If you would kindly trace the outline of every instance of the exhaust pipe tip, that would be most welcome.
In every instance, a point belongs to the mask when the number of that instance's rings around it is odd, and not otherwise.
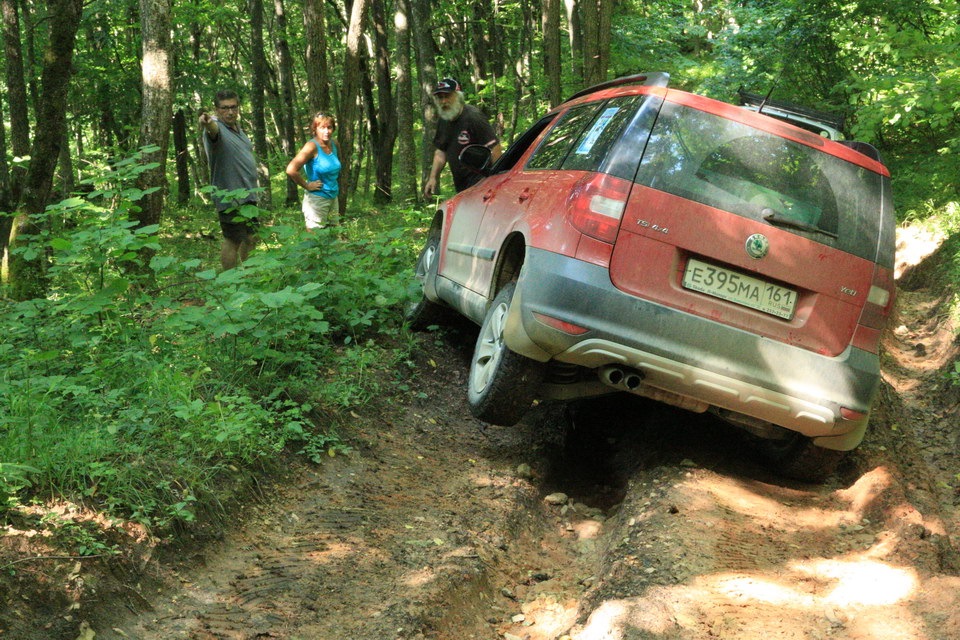
[[[619,387],[622,384],[626,374],[618,367],[606,367],[600,371],[601,380],[610,385]]]
[[[641,372],[626,370],[617,366],[606,366],[599,373],[601,381],[611,386],[630,391],[635,391],[642,386],[644,376]]]

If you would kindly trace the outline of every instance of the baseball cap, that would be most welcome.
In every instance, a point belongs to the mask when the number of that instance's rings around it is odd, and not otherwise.
[[[449,93],[462,90],[457,80],[448,77],[439,81],[435,87],[433,92],[434,94]]]

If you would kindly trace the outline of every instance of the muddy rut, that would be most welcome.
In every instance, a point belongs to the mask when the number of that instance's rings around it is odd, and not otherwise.
[[[710,418],[640,400],[607,398],[567,407],[541,406],[515,428],[490,427],[469,418],[463,397],[470,329],[457,329],[426,343],[417,363],[416,392],[354,417],[354,451],[319,465],[291,468],[288,480],[264,491],[264,500],[237,514],[237,526],[223,541],[204,546],[153,587],[130,585],[137,594],[102,607],[86,622],[91,638],[357,640],[432,638],[523,639],[734,638],[742,640],[781,638],[869,638],[927,640],[960,637],[960,588],[950,536],[953,522],[942,514],[942,497],[916,448],[889,429],[879,429],[834,480],[822,486],[790,484],[753,462],[739,433]],[[909,414],[894,402],[898,416],[880,415],[888,423]]]

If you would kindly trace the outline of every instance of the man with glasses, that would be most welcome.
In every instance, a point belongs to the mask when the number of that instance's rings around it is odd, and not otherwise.
[[[256,213],[258,179],[256,162],[251,141],[239,125],[239,98],[233,90],[222,90],[215,95],[215,115],[202,112],[198,119],[203,132],[203,141],[210,167],[210,182],[219,192],[233,192],[224,197],[224,193],[213,194],[223,236],[221,252],[221,265],[224,270],[231,269],[244,260],[256,243],[259,223]]]

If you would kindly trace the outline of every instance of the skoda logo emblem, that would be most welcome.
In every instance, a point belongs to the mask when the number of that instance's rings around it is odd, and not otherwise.
[[[769,240],[762,234],[757,233],[750,236],[746,239],[745,246],[746,253],[752,258],[757,259],[763,258],[768,254],[769,248]]]

